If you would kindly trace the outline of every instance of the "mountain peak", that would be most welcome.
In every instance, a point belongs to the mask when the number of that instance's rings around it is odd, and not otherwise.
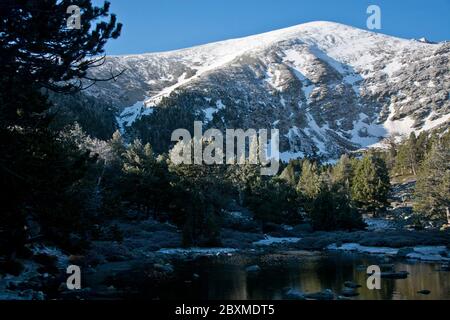
[[[275,127],[279,129],[284,160],[307,154],[320,154],[327,158],[337,157],[344,152],[375,145],[384,137],[394,134],[405,135],[435,128],[446,123],[450,118],[448,51],[445,45],[436,45],[397,38],[328,21],[315,21],[243,38],[227,40],[175,51],[132,56],[108,57],[105,64],[95,70],[97,78],[104,78],[106,74],[128,70],[112,84],[100,83],[90,88],[89,94],[109,103],[115,107],[118,124],[124,133],[138,120],[146,119],[145,125],[139,124],[138,128],[160,128],[159,120],[171,106],[181,107],[208,127],[259,128]],[[181,123],[172,119],[163,121],[169,125]],[[154,110],[158,111],[153,121]],[[142,135],[153,135],[152,131]]]

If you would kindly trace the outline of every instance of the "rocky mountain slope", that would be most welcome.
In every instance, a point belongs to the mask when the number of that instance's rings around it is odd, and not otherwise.
[[[272,32],[170,52],[108,57],[106,63],[92,72],[94,76],[101,78],[126,70],[116,81],[97,83],[86,93],[110,106],[122,131],[131,136],[138,136],[156,145],[160,151],[170,146],[170,133],[179,126],[192,130],[192,120],[202,120],[205,128],[280,129],[282,160],[315,153],[331,160],[343,152],[377,144],[383,137],[396,134],[402,135],[448,125],[450,120],[450,42],[435,44],[413,40],[405,40],[330,22],[312,22]]]

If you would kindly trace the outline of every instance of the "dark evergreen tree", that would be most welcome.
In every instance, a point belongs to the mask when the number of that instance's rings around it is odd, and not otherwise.
[[[0,219],[1,223],[0,237],[2,244],[0,249],[5,249],[14,255],[21,248],[25,241],[30,241],[26,226],[28,220],[32,219],[41,225],[42,234],[38,236],[65,242],[74,233],[79,231],[84,222],[83,212],[84,200],[79,198],[86,190],[83,181],[91,158],[89,152],[84,152],[72,141],[66,141],[48,128],[51,118],[47,112],[51,105],[43,93],[44,89],[67,93],[79,90],[83,85],[83,80],[89,84],[99,79],[89,79],[87,71],[103,61],[103,57],[96,58],[103,53],[103,48],[107,40],[118,36],[121,28],[114,15],[109,15],[109,3],[99,8],[92,5],[90,0],[3,0],[0,4],[0,113],[0,139],[2,150],[0,157],[0,178],[2,190],[8,190],[2,195]],[[78,31],[68,29],[66,23],[68,5],[77,4],[81,10],[81,27]]]
[[[170,185],[167,163],[161,158],[157,158],[149,144],[143,145],[139,140],[135,140],[126,150],[123,154],[123,180],[120,187],[124,200],[128,201],[133,205],[137,206],[137,209],[144,211],[147,216],[152,212],[155,217],[167,207],[168,199],[168,192]]]
[[[352,184],[352,200],[360,207],[370,212],[375,212],[380,209],[383,209],[387,204],[387,198],[390,187],[390,180],[387,168],[385,162],[379,157],[368,152],[362,159],[358,161],[355,167],[355,172]]]
[[[347,193],[343,192],[341,189],[333,188],[329,189],[326,185],[323,185],[317,197],[313,199],[310,207],[308,210],[308,215],[315,230],[323,230],[327,231],[336,230],[350,230],[363,229],[365,226],[361,215],[352,205]]]
[[[266,225],[269,223],[286,224],[298,224],[302,218],[299,212],[299,199],[294,187],[285,182],[284,180],[277,177],[272,178],[266,177],[262,177],[246,191],[244,204],[254,213],[255,218],[261,222],[264,230]]]
[[[212,165],[192,165],[186,164],[176,165],[170,164],[170,171],[174,176],[172,184],[172,192],[173,196],[170,203],[173,220],[183,231],[183,243],[187,246],[216,246],[221,244],[220,235],[220,216],[229,199],[228,194],[230,193],[228,185],[223,181],[224,173],[224,167]]]
[[[426,218],[446,220],[450,225],[450,134],[448,133],[438,140],[435,140],[431,149],[427,154],[418,172],[417,183],[415,193],[415,199],[414,210]]]
[[[284,180],[289,184],[295,187],[297,186],[299,178],[301,171],[303,160],[291,160],[286,167],[282,172],[279,177]]]
[[[335,185],[339,185],[346,189],[346,190],[350,190],[354,174],[353,161],[347,154],[343,154],[337,164],[332,168],[332,183]]]
[[[317,197],[320,192],[323,180],[322,181],[319,169],[316,163],[309,160],[304,160],[302,166],[301,174],[297,189],[301,194],[310,199]]]

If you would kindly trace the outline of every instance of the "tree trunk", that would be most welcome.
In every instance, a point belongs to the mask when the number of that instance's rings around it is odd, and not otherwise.
[[[447,223],[450,224],[450,209],[448,206],[446,209]]]

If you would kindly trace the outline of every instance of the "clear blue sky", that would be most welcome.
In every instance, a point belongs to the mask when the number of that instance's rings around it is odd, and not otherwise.
[[[366,9],[371,4],[380,5],[382,12],[382,28],[379,32],[404,38],[418,38],[425,37],[433,41],[450,40],[450,0],[110,0],[112,12],[117,14],[119,21],[125,25],[120,38],[107,44],[107,54],[128,54],[172,50],[217,41],[260,33],[311,21],[324,20],[338,22],[366,29]],[[103,0],[93,0],[94,3],[103,3]]]

